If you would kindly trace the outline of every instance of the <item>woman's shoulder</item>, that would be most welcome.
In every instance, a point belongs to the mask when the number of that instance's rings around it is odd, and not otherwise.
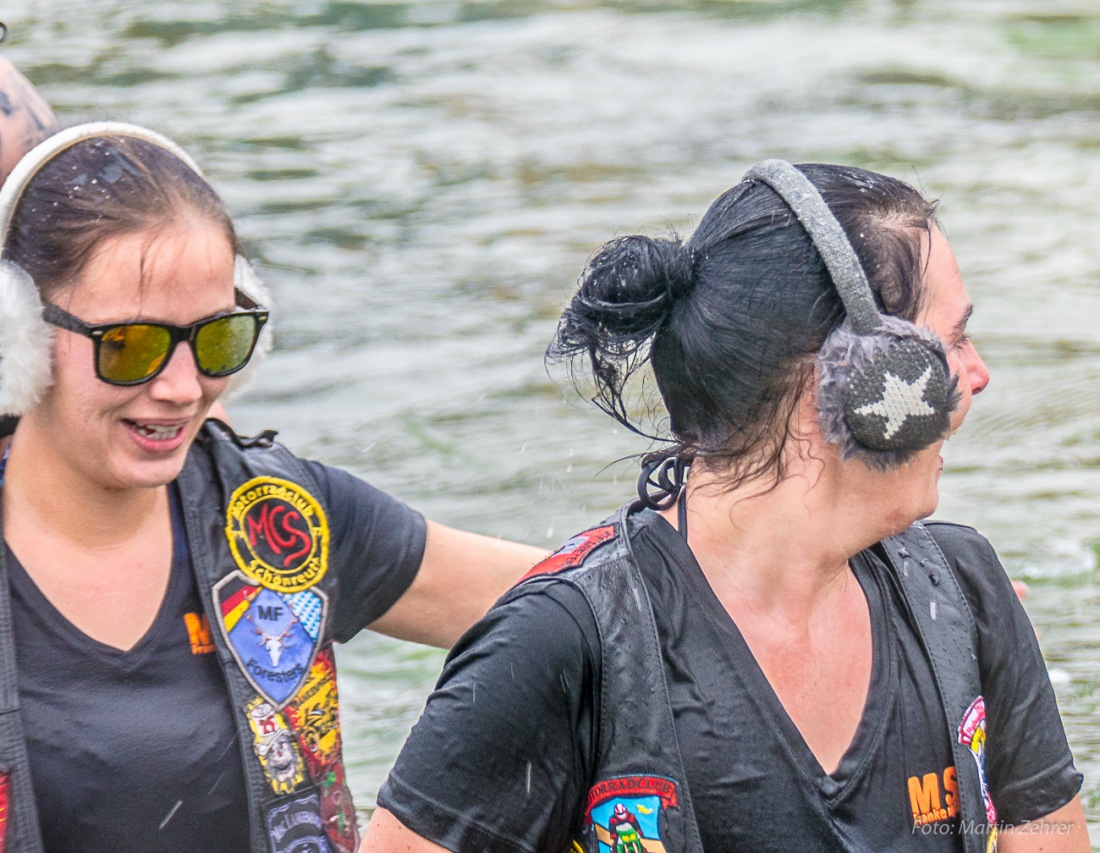
[[[971,526],[943,520],[928,520],[921,523],[948,557],[955,560],[961,559],[965,560],[994,561],[999,565],[999,560],[992,545],[986,536]]]
[[[504,637],[507,645],[512,643],[540,648],[544,654],[561,658],[572,658],[579,652],[592,659],[597,659],[600,646],[599,631],[590,600],[569,575],[552,574],[528,577],[504,594],[484,618],[467,633],[455,648],[456,653],[461,647],[491,638],[494,644]]]
[[[1023,621],[1027,621],[1011,581],[994,547],[987,537],[974,528],[966,525],[937,520],[924,522],[924,526],[946,558],[977,620],[980,632],[985,628],[993,628],[1010,613]]]

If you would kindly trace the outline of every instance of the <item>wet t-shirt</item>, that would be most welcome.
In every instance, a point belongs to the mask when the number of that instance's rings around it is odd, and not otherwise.
[[[705,851],[832,850],[839,835],[857,850],[960,851],[951,737],[928,660],[888,571],[872,549],[851,561],[867,600],[872,624],[873,658],[869,693],[854,739],[832,775],[825,773],[782,706],[736,626],[715,596],[680,534],[652,513],[631,540],[653,603],[679,743]],[[377,800],[413,831],[449,849],[468,851],[568,851],[583,827],[585,798],[593,780],[601,642],[587,601],[567,584],[550,584],[496,608],[453,650],[439,683]],[[1001,821],[1017,822],[1045,815],[1069,801],[1080,787],[1032,628],[991,549],[969,528],[929,525],[944,551],[981,555],[981,560],[960,560],[960,582],[975,614],[987,717],[986,772]],[[606,716],[629,716],[629,707],[603,709]]]

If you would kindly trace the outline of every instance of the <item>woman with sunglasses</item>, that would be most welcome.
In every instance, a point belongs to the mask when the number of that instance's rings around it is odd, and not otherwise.
[[[345,784],[332,645],[367,626],[400,637],[447,646],[520,571],[542,556],[537,550],[443,528],[344,472],[297,459],[266,434],[246,440],[206,415],[265,341],[268,298],[243,257],[224,205],[187,155],[164,137],[133,126],[108,123],[71,128],[44,141],[21,160],[0,192],[0,412],[18,419],[1,449],[4,552],[0,552],[0,851],[353,851],[357,845],[355,813]]]
[[[936,509],[943,442],[958,427],[990,377],[966,331],[972,305],[932,205],[901,181],[857,169],[765,161],[713,203],[688,241],[626,237],[608,243],[592,258],[560,323],[552,354],[580,358],[602,409],[636,430],[631,379],[650,367],[669,416],[672,440],[646,463],[637,502],[576,537],[534,570],[459,642],[380,795],[362,850],[372,853],[536,851],[723,853],[738,851],[986,851],[1089,850],[1076,773],[1033,631],[990,545],[969,527],[918,522]]]

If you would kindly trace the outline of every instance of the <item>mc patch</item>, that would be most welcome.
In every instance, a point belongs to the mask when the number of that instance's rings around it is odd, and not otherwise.
[[[341,746],[341,736],[339,722],[339,704],[333,650],[329,647],[318,652],[311,667],[309,675],[302,687],[284,709],[287,720],[296,737],[307,764],[312,781],[320,786],[327,777],[330,767],[340,756]]]
[[[986,761],[986,716],[983,696],[978,696],[968,708],[958,729],[958,742],[968,747],[976,762],[981,792],[990,829],[986,850],[996,850],[998,837],[997,812],[989,791],[985,769]]]
[[[335,850],[339,853],[356,853],[359,843],[358,826],[351,795],[347,787],[343,765],[337,761],[332,764],[325,777],[319,784],[321,795],[320,812],[323,824]]]
[[[327,598],[321,590],[311,589],[291,594],[278,592],[252,583],[241,572],[235,572],[215,584],[213,594],[219,625],[241,670],[257,692],[280,710],[310,677],[312,663],[319,647],[327,610]]]
[[[273,477],[258,477],[246,482],[234,491],[228,504],[226,534],[234,560],[248,579],[258,584],[279,592],[299,592],[314,586],[327,572],[329,530],[324,511],[311,494],[298,484]]]
[[[317,791],[310,789],[299,794],[276,801],[264,810],[265,827],[267,832],[271,853],[335,853],[325,832],[320,812],[320,798]]]
[[[556,573],[565,569],[578,567],[590,553],[603,544],[616,538],[617,534],[615,526],[609,525],[584,531],[570,539],[546,559],[537,564],[521,578],[520,582],[534,576]]]
[[[665,848],[660,836],[660,818],[664,809],[678,807],[676,783],[669,779],[653,776],[631,776],[613,778],[599,782],[589,791],[586,811],[587,823],[593,827],[599,853],[664,853]]]
[[[245,714],[254,737],[253,748],[275,793],[291,793],[305,780],[303,761],[293,735],[282,716],[273,706],[261,697],[256,697],[245,706]]]

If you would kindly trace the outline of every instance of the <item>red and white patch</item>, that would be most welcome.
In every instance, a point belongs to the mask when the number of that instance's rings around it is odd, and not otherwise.
[[[615,526],[609,525],[588,530],[570,539],[549,557],[537,564],[521,578],[520,582],[535,576],[550,574],[579,566],[590,553],[602,545],[616,538],[617,534]]]

